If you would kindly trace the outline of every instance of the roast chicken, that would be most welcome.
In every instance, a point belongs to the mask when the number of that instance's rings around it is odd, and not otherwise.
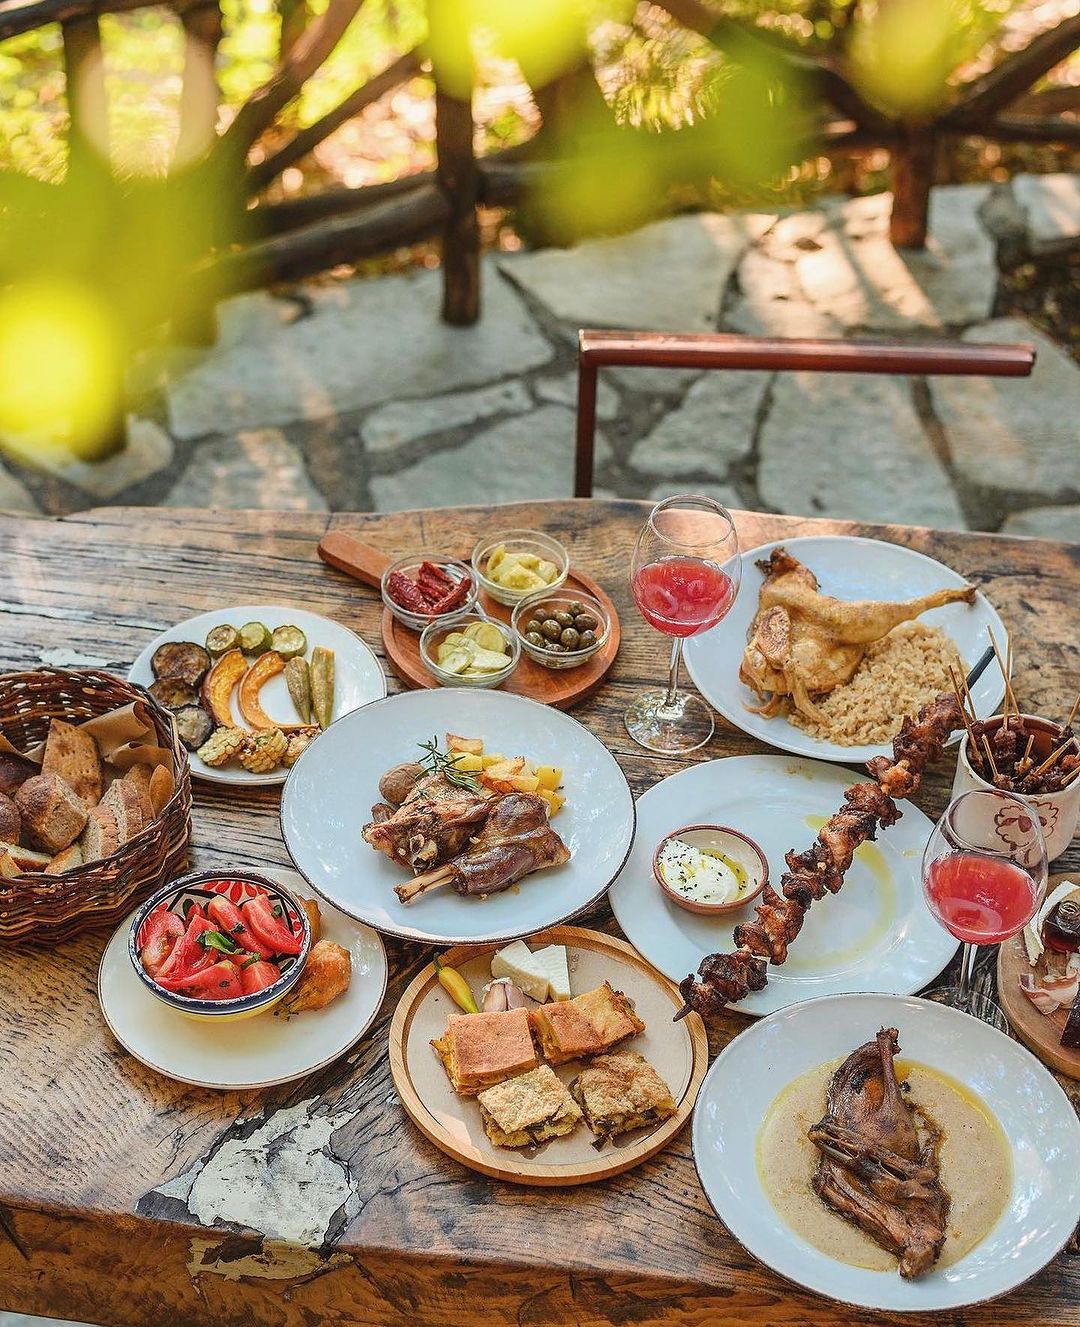
[[[807,1133],[822,1154],[812,1182],[815,1193],[833,1210],[871,1236],[877,1243],[898,1257],[900,1276],[913,1279],[929,1270],[939,1258],[945,1238],[950,1199],[940,1183],[938,1154],[941,1138],[931,1123],[906,1101],[896,1078],[893,1060],[899,1050],[897,1029],[883,1027],[876,1038],[851,1053],[832,1077],[826,1099],[826,1116]]]
[[[975,587],[944,589],[906,601],[839,600],[820,593],[815,573],[780,547],[757,565],[765,577],[740,668],[740,678],[763,701],[756,711],[772,717],[787,698],[805,716],[827,722],[813,700],[850,681],[870,644],[885,637],[895,626],[937,607],[956,602],[974,603]]]

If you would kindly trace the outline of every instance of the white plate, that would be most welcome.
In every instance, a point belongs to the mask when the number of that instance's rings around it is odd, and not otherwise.
[[[340,719],[310,745],[293,768],[281,802],[282,835],[294,863],[316,891],[350,915],[386,933],[432,944],[476,943],[524,937],[576,915],[600,897],[625,861],[634,835],[634,803],[625,776],[611,753],[572,717],[534,701],[502,692],[437,689],[398,694]],[[436,737],[442,748],[447,732],[483,739],[487,750],[563,768],[566,804],[552,822],[572,854],[569,863],[526,877],[512,888],[486,898],[462,897],[445,888],[406,906],[393,891],[410,876],[363,841],[361,831],[379,797],[378,779],[391,765],[419,757],[418,743]]]
[[[719,917],[698,916],[674,904],[661,891],[652,873],[652,857],[663,836],[686,824],[715,823],[740,830],[758,843],[769,862],[770,882],[778,889],[787,850],[810,847],[822,822],[843,805],[843,792],[853,782],[849,770],[787,756],[747,756],[700,763],[662,781],[637,799],[638,828],[633,850],[608,899],[625,935],[654,966],[676,983],[695,970],[705,954],[732,950],[732,927],[754,916],[754,904]],[[815,902],[784,966],[768,968],[768,985],[737,1004],[740,1011],[758,1016],[820,995],[885,989],[904,995],[922,988],[946,966],[958,944],[933,918],[924,901],[920,877],[921,855],[934,827],[925,815],[910,803],[904,803],[902,819],[859,850],[840,893]]]
[[[155,681],[150,659],[161,644],[172,641],[192,641],[202,646],[211,628],[228,623],[238,628],[250,621],[261,621],[271,629],[288,623],[301,628],[308,640],[307,658],[316,644],[335,651],[334,719],[387,694],[385,675],[376,656],[358,635],[332,620],[295,607],[276,605],[246,605],[208,612],[189,619],[158,635],[142,652],[129,670],[128,681],[147,688]],[[188,753],[192,776],[211,782],[255,786],[273,786],[285,783],[289,770],[283,768],[260,776],[235,765],[219,768],[206,766],[193,751]],[[278,674],[261,689],[260,700],[269,716],[289,725],[299,722],[283,676]],[[238,726],[245,727],[240,721],[234,695],[231,708]]]
[[[764,577],[754,563],[782,545],[816,574],[822,593],[843,599],[909,599],[938,589],[964,586],[965,579],[938,561],[901,546],[879,540],[840,536],[809,536],[774,542],[744,553],[741,588],[731,611],[717,627],[686,642],[685,653],[688,670],[700,693],[734,726],[779,749],[820,759],[862,763],[879,754],[891,754],[891,745],[844,746],[814,738],[781,716],[768,719],[745,708],[760,703],[754,693],[739,680],[739,668]],[[979,591],[974,605],[952,604],[923,614],[917,621],[939,628],[954,641],[968,671],[989,646],[989,627],[1003,650],[1006,638],[1005,627],[989,600]],[[1005,690],[998,666],[992,661],[971,691],[979,718],[998,712]]]
[[[847,995],[812,1001],[785,1010],[757,1023],[735,1038],[716,1059],[700,1091],[693,1119],[693,1149],[699,1177],[711,1205],[734,1237],[764,1264],[800,1285],[847,1304],[894,1311],[941,1311],[979,1302],[1007,1293],[1042,1269],[1068,1241],[1080,1217],[1080,1123],[1065,1094],[1049,1072],[1021,1045],[965,1014],[915,998],[880,995]],[[996,1116],[1012,1146],[1013,1182],[1007,1208],[985,1239],[956,1263],[907,1282],[896,1273],[865,1270],[829,1258],[794,1233],[778,1215],[761,1183],[756,1162],[756,1141],[762,1121],[779,1092],[801,1073],[848,1053],[872,1038],[883,1025],[897,1027],[903,1056],[944,1071],[968,1087]]]
[[[387,962],[381,936],[320,901],[324,936],[351,952],[353,976],[348,990],[327,1008],[286,1018],[271,1012],[228,1023],[194,1021],[168,1008],[143,987],[132,969],[127,947],[131,915],[122,923],[107,945],[98,972],[98,996],[106,1023],[122,1046],[149,1068],[179,1081],[214,1089],[240,1090],[264,1088],[305,1076],[336,1060],[365,1034],[382,1004],[387,982]],[[268,869],[263,872],[303,897],[312,897],[302,879],[293,871]]]

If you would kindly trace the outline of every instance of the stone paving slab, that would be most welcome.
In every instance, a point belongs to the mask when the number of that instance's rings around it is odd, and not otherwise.
[[[1008,494],[1052,495],[1063,492],[1080,493],[1080,376],[1077,367],[1059,347],[1025,321],[998,318],[967,330],[962,339],[975,343],[1034,342],[1037,360],[1030,378],[930,378],[933,405],[945,430],[958,472],[974,484],[997,488]]]
[[[570,327],[613,327],[652,330],[705,330],[715,327],[723,291],[731,274],[747,247],[775,221],[772,215],[698,213],[656,222],[628,235],[590,240],[570,249],[549,249],[503,257],[502,270]]]
[[[667,478],[694,472],[722,478],[733,462],[746,458],[753,448],[758,416],[771,377],[765,372],[737,371],[707,371],[688,390],[680,406],[665,415],[657,426],[633,448],[630,459],[635,469],[646,475]]]
[[[0,511],[9,511],[35,513],[39,510],[38,505],[25,486],[0,463]]]
[[[534,403],[529,391],[519,379],[510,379],[505,382],[467,392],[451,393],[417,400],[395,401],[377,409],[366,418],[361,433],[367,451],[373,453],[391,451],[401,445],[436,433],[474,423],[501,414],[519,413],[531,409]]]
[[[1075,241],[1080,235],[1080,174],[1057,174],[1039,175],[1021,174],[1012,179],[1013,188],[1018,201],[1025,213],[1032,247],[1037,252],[1052,252]]]
[[[572,484],[575,414],[559,405],[546,405],[530,413],[513,417],[480,433],[463,445],[437,451],[397,474],[373,477],[371,487],[377,510],[473,503],[494,503],[570,496]],[[601,464],[605,454],[601,433],[597,436],[597,461]]]
[[[964,517],[945,470],[934,454],[914,407],[910,380],[873,375],[788,373],[776,375],[769,414],[761,429],[758,489],[772,509],[788,513],[869,521],[908,523],[950,529],[965,529]]]
[[[313,311],[288,325],[275,327],[260,337],[221,347],[167,389],[170,429],[180,439],[330,416],[407,397],[414,398],[477,385],[542,366],[555,354],[522,302],[489,259],[483,265],[484,318],[473,328],[452,328],[440,321],[440,273],[425,271],[371,280],[358,279],[307,292]]]
[[[1058,506],[1036,507],[1008,516],[1002,527],[1003,533],[1032,536],[1055,540],[1080,543],[1080,504]]]
[[[165,498],[163,505],[221,509],[242,509],[260,506],[280,510],[327,510],[329,505],[310,480],[300,451],[276,428],[240,431],[236,436],[202,443],[195,460]]]

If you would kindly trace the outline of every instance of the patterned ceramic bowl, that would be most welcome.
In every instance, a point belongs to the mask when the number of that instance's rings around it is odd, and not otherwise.
[[[1031,807],[1040,822],[1049,863],[1061,856],[1069,846],[1080,821],[1080,779],[1076,779],[1062,790],[1035,794],[1009,793],[1013,797]],[[1025,713],[1022,717],[1028,732],[1035,730],[1036,736],[1031,756],[1036,762],[1046,759],[1061,742],[1060,724]],[[968,753],[968,738],[965,732],[960,745],[959,756],[952,792],[953,799],[970,790],[994,788],[972,768]],[[1030,825],[1018,820],[1010,824],[1006,816],[1000,828],[1002,840],[1014,846],[1030,833]],[[986,727],[992,729],[1002,724],[1001,716],[986,721]]]
[[[152,895],[135,914],[129,934],[128,953],[135,972],[147,990],[168,1007],[188,1017],[213,1020],[234,1020],[254,1016],[276,1005],[300,979],[311,947],[311,928],[308,916],[298,899],[277,882],[257,874],[245,872],[202,871],[179,877]],[[260,896],[269,902],[272,921],[287,928],[300,951],[273,962],[281,974],[264,986],[224,998],[188,995],[160,984],[147,970],[140,956],[164,930],[176,930],[176,923],[166,920],[171,915],[188,931],[193,909],[198,905],[206,915],[214,902],[219,913],[229,908],[242,910]],[[229,944],[241,944],[244,937],[232,940],[234,927],[208,913],[206,932],[217,937],[202,949],[214,951],[214,965],[228,959]],[[224,972],[225,981],[242,981],[243,967],[240,979]],[[264,950],[274,945],[257,941]],[[163,978],[168,968],[160,967]]]

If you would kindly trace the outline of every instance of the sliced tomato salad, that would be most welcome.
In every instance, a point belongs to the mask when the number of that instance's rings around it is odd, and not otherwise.
[[[303,943],[302,923],[290,910],[256,886],[245,882],[246,898],[232,887],[236,882],[221,881],[206,886],[215,893],[207,903],[187,901],[183,917],[163,904],[145,919],[138,936],[139,957],[145,971],[163,989],[191,998],[210,1001],[230,1000],[266,989],[279,980],[285,967],[300,953]]]

